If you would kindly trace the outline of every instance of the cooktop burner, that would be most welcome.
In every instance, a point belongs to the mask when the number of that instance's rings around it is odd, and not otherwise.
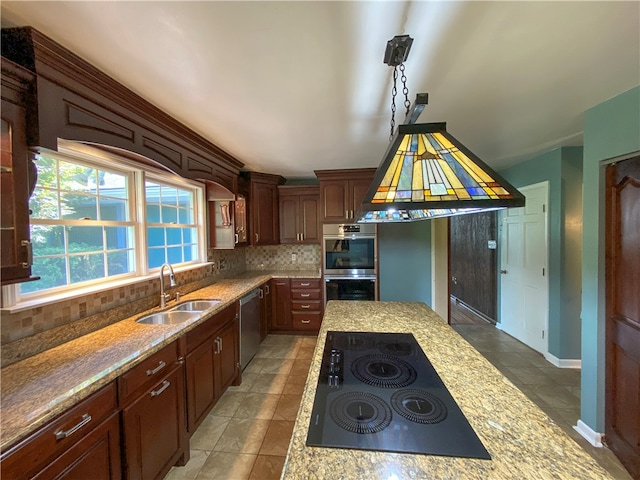
[[[329,331],[327,336],[306,445],[315,446],[465,457],[487,459],[491,458],[446,387],[414,338],[411,334]]]

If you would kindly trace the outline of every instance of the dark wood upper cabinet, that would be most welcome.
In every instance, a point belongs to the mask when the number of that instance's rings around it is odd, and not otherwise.
[[[320,244],[319,199],[320,201],[319,186],[292,186],[282,185],[278,187],[280,226],[280,244]]]
[[[0,214],[0,263],[1,267],[0,276],[2,285],[38,279],[31,276],[31,261],[32,255],[30,239],[29,216],[29,199],[36,181],[36,170],[27,147],[27,116],[29,93],[33,88],[34,76],[22,67],[2,58],[1,103],[1,138],[0,193],[2,208]]]
[[[143,163],[158,164],[185,178],[211,180],[220,184],[235,193],[237,189],[237,178],[243,163],[225,151],[189,129],[172,117],[68,50],[31,27],[2,29],[2,56],[20,65],[36,75],[35,88],[30,92],[32,108],[27,113],[27,144],[33,148],[58,149],[58,138],[88,143]]]
[[[284,178],[278,175],[265,174],[254,172],[243,172],[240,181],[240,189],[248,190],[249,194],[248,199],[249,234],[248,239],[250,245],[274,245],[279,243],[278,185],[284,183]]]
[[[355,221],[365,194],[373,180],[376,169],[372,168],[364,169],[322,170],[314,171],[320,183],[320,222],[334,223],[346,221]]]

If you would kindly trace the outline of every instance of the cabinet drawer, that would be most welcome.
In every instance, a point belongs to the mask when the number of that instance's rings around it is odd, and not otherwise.
[[[187,354],[193,351],[213,334],[218,329],[234,319],[236,314],[236,303],[234,303],[217,313],[207,320],[190,331],[186,335],[186,342]]]
[[[155,383],[173,369],[178,359],[178,343],[174,342],[149,357],[129,371],[120,376],[118,380],[119,384],[120,404],[122,405],[132,398],[133,395],[137,390]]]
[[[306,290],[292,289],[291,292],[291,300],[321,300],[321,290],[317,289],[310,289]]]
[[[320,279],[291,279],[291,289],[321,289]]]
[[[8,479],[29,478],[89,433],[117,409],[116,384],[112,382],[71,408],[39,430],[2,455],[1,477]]]
[[[322,312],[292,312],[292,321],[294,330],[313,330],[317,331],[320,327],[322,319]]]
[[[291,302],[291,307],[292,311],[309,312],[322,312],[322,305],[320,300],[312,300],[308,301],[300,300],[295,300]]]

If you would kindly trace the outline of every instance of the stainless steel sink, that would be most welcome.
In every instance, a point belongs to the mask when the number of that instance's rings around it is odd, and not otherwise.
[[[146,315],[136,320],[138,323],[147,324],[160,324],[169,325],[181,323],[198,317],[200,313],[199,311],[179,311],[173,310],[169,311],[159,312]]]
[[[207,310],[213,307],[221,302],[221,300],[198,300],[188,301],[180,304],[172,308],[170,311],[181,311],[198,312],[202,312]]]

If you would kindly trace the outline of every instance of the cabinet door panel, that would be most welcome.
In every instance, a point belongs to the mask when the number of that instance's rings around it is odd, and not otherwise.
[[[182,453],[184,447],[182,434],[184,409],[183,371],[180,367],[175,369],[160,382],[144,394],[135,402],[123,410],[123,424],[127,479],[132,480],[154,479],[165,475]]]
[[[352,197],[351,200],[351,209],[353,213],[351,215],[351,219],[355,219],[355,217],[358,213],[360,209],[365,195],[367,191],[373,180],[373,178],[365,178],[351,181],[351,186],[350,193]]]
[[[211,338],[186,357],[187,415],[188,430],[190,434],[194,433],[197,427],[202,421],[212,406],[216,398],[215,394],[214,375],[214,343]]]
[[[253,196],[252,203],[253,211],[252,215],[255,215],[255,220],[256,230],[254,233],[253,245],[260,245],[277,244],[279,239],[279,235],[277,235],[277,192],[276,187],[272,185],[253,184]]]
[[[228,324],[219,331],[217,335],[220,341],[220,350],[218,355],[219,365],[219,373],[221,389],[220,396],[228,386],[232,384],[235,379],[238,369],[237,365],[238,361],[238,335],[237,320],[235,320]]]
[[[347,182],[343,181],[328,181],[324,182],[321,182],[321,198],[323,202],[322,209],[322,219],[325,221],[333,221],[344,220],[346,216],[348,198],[347,191]]]
[[[273,298],[273,305],[271,326],[272,330],[286,330],[291,328],[291,316],[290,293],[290,283],[289,279],[278,279],[274,281]]]
[[[319,201],[317,196],[300,196],[300,210],[301,224],[300,229],[303,236],[303,243],[320,243],[320,226],[318,214],[318,207]]]
[[[298,225],[298,218],[299,214],[298,209],[298,197],[285,197],[280,199],[279,206],[280,212],[280,243],[284,244],[289,243],[297,243],[299,240],[298,235],[300,232]]]

